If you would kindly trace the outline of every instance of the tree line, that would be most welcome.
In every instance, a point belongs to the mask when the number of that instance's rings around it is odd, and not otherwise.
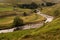
[[[18,7],[23,8],[33,9],[37,9],[39,7],[43,6],[43,7],[47,6],[51,6],[55,5],[55,3],[47,2],[39,4],[37,4],[34,2],[30,3],[32,4],[17,4]]]

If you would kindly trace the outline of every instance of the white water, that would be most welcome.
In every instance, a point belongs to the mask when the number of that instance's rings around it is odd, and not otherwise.
[[[34,28],[38,28],[44,25],[44,23],[39,22],[41,23],[31,24],[22,26],[24,31],[24,29],[27,29]],[[50,22],[52,21],[54,17],[44,14],[43,15],[40,11],[38,12],[37,13],[37,14],[42,16],[46,18],[47,20],[46,19],[45,23]],[[3,33],[12,32],[17,28],[10,28],[12,29],[0,30],[0,33]]]

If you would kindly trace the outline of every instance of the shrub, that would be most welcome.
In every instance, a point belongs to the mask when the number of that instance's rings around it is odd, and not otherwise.
[[[24,11],[23,16],[27,16],[29,15],[25,12]]]
[[[23,20],[18,17],[15,17],[14,19],[13,26],[16,27],[24,25],[23,24]]]

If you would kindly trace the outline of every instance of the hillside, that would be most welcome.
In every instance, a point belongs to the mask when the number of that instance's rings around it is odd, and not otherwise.
[[[35,34],[33,36],[33,34],[29,36],[29,35],[26,36],[21,39],[24,40],[60,40],[60,17],[56,19],[47,25],[42,28],[35,30],[35,32],[31,32]],[[28,36],[28,37],[27,38],[27,36]]]
[[[12,6],[6,6],[5,4],[2,5],[2,4],[0,4],[0,31],[3,30],[7,29],[9,31],[10,28],[13,28],[16,27],[16,29],[14,31],[8,33],[6,32],[6,33],[3,33],[2,31],[0,35],[0,40],[60,40],[60,3],[57,2],[60,2],[60,0],[44,0],[49,2],[56,2],[57,4],[52,6],[46,6],[46,7],[42,7],[42,10],[39,9],[38,7],[38,10],[39,12],[36,13],[35,12],[33,12],[35,9],[28,9],[26,8],[25,10],[24,8],[16,8],[16,10],[14,11]],[[43,2],[42,0],[18,0],[19,1],[19,3],[31,3],[33,1],[37,3],[40,3]],[[23,29],[24,27],[22,27],[22,26],[18,25],[20,23],[22,22],[20,20],[22,20],[23,21],[23,26],[25,26],[27,28],[29,27],[29,29]],[[45,23],[45,21],[51,17],[55,18],[51,22],[47,22]],[[0,0],[0,2],[6,2],[6,0]],[[45,18],[44,15],[43,16],[39,14],[44,14],[47,15]],[[39,26],[39,28],[33,28],[34,27],[36,26],[37,23],[37,27]],[[42,24],[43,21],[43,26],[40,27],[40,24]],[[22,29],[21,28],[19,29],[19,27],[22,27]],[[38,23],[41,23],[38,25]],[[15,26],[15,25],[18,25],[18,26]],[[12,0],[10,0],[11,1],[13,2]],[[47,16],[49,16],[48,18]],[[40,13],[40,12],[42,12]],[[15,17],[17,17],[15,18]],[[16,20],[16,19],[18,19]],[[31,24],[33,24],[31,25]],[[31,27],[32,26],[32,28]],[[9,0],[8,1],[9,1]],[[3,6],[3,7],[2,7]],[[46,17],[47,17],[47,18]],[[46,20],[45,19],[46,19]],[[18,24],[17,23],[18,23]],[[28,26],[27,25],[28,25]],[[30,26],[29,25],[30,25]]]
[[[26,30],[16,31],[11,33],[1,34],[0,35],[3,35],[1,36],[0,37],[1,40],[3,39],[4,40],[9,40],[7,39],[12,40],[17,40],[15,39],[20,40],[21,39],[22,40],[58,40],[56,39],[60,40],[59,36],[60,38],[60,17],[58,18],[57,18],[50,23],[49,23],[45,26],[41,28],[35,29]],[[14,36],[13,37],[13,35],[14,35]],[[53,38],[54,39],[52,39],[52,38]]]
[[[57,3],[60,2],[60,0],[17,0],[18,2],[23,3],[29,3],[34,2],[38,3],[47,2],[53,2]],[[0,0],[0,2],[6,2],[8,0]],[[12,1],[13,1],[14,0],[12,0]]]
[[[60,3],[53,6],[49,7],[44,7],[42,11],[43,13],[49,15],[57,17],[60,16]]]
[[[53,17],[55,15],[55,19],[52,22],[45,24],[44,26],[38,29],[36,29],[30,35],[27,35],[23,37],[22,40],[60,40],[60,7],[59,4],[58,5],[56,5],[50,8],[50,10],[47,11],[47,12],[49,12],[48,15],[51,15],[52,14]],[[58,10],[56,15],[55,15],[55,13],[56,11],[55,10]],[[46,7],[49,8],[49,7]],[[51,10],[51,9],[53,9]],[[44,12],[44,13],[46,13]],[[56,17],[56,16],[58,16]],[[59,8],[59,9],[58,9]],[[46,10],[45,10],[46,11]],[[52,12],[51,11],[52,11]],[[59,11],[59,12],[58,11]],[[50,12],[51,12],[51,13]],[[54,14],[53,13],[54,13]],[[58,15],[57,15],[58,14]]]
[[[53,2],[58,3],[60,0],[20,0],[20,2],[27,2],[25,3],[30,2],[34,2],[38,3],[45,2]]]
[[[58,6],[56,5],[53,6],[53,7],[50,7],[51,8],[50,11],[51,11],[51,9],[54,9],[55,10],[55,9],[58,10],[57,12],[58,15],[56,15],[54,16],[55,13],[55,11],[52,11],[51,13],[48,11],[45,10],[46,12],[49,12],[49,14],[48,15],[51,15],[55,17],[55,19],[53,21],[49,23],[47,23],[43,26],[41,28],[36,28],[37,29],[19,30],[19,31],[16,31],[11,33],[6,33],[4,34],[2,33],[2,34],[0,34],[0,40],[60,40],[60,6],[59,6],[59,3]],[[46,14],[44,11],[41,11]],[[46,7],[46,8],[49,8],[49,7]],[[44,8],[45,9],[45,8]],[[59,8],[59,9],[58,9]],[[58,12],[59,11],[59,12]],[[57,17],[56,17],[57,16]]]

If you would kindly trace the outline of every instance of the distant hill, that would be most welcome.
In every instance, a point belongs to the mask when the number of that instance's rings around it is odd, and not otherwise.
[[[27,3],[32,2],[39,2],[37,3],[41,2],[45,2],[43,1],[48,2],[56,2],[56,3],[60,1],[60,0],[19,0],[22,2],[29,2]]]
[[[57,3],[60,2],[60,0],[16,0],[19,1],[21,3],[29,3],[34,2],[38,3],[45,2],[53,2]],[[0,2],[6,2],[8,0],[0,0]]]

